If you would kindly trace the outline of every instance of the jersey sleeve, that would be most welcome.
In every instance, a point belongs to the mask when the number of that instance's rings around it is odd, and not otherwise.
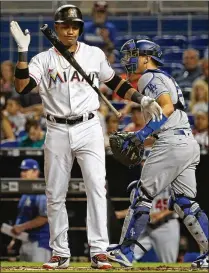
[[[42,76],[44,73],[43,64],[40,57],[39,56],[38,54],[37,56],[33,57],[30,62],[29,65],[29,73],[30,77],[31,77],[35,80],[37,85],[41,82]]]
[[[37,195],[37,197],[36,204],[38,208],[39,216],[43,216],[46,217],[47,215],[47,207],[46,196],[44,195]]]
[[[105,55],[103,51],[100,50],[100,56],[101,60],[100,67],[99,79],[100,81],[105,83],[106,82],[110,81],[113,77],[115,75],[115,71],[112,68]]]
[[[156,99],[161,95],[165,93],[169,94],[169,91],[165,83],[164,82],[163,78],[160,77],[155,75],[152,73],[147,73],[139,79],[138,90],[141,92],[145,95],[150,97],[154,99]]]

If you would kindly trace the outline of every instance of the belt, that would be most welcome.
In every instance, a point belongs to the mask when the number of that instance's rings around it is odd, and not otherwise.
[[[191,132],[188,128],[186,129],[175,129],[167,131],[160,132],[159,134],[153,134],[151,135],[157,139],[159,139],[160,135],[165,133],[169,133],[169,135],[173,134],[174,135],[180,135],[191,136],[192,134],[192,130]]]
[[[51,121],[51,122],[63,124],[74,125],[80,123],[84,121],[84,117],[82,116],[78,117],[74,119],[64,118],[57,117],[49,114],[46,115],[47,120]],[[93,113],[89,113],[87,121],[88,120],[93,119],[94,115]]]
[[[174,135],[183,135],[188,136],[192,135],[192,132],[188,129],[175,129],[174,131]]]

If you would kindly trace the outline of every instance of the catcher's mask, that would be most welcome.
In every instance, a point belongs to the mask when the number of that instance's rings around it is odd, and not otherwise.
[[[79,35],[81,35],[83,33],[84,23],[82,16],[82,14],[79,8],[73,5],[64,5],[60,7],[56,10],[54,17],[54,20],[55,24],[68,23],[75,22],[79,23],[80,27],[79,31]]]
[[[136,40],[133,39],[129,40],[122,46],[120,52],[124,55],[121,59],[121,64],[126,67],[127,73],[133,73],[137,70],[138,66],[138,58],[141,56],[149,56],[153,59],[154,59],[158,66],[162,66],[163,62],[161,58],[162,56],[162,52],[160,46],[153,42],[148,40]]]

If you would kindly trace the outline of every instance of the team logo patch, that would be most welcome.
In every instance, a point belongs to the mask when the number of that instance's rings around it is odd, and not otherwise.
[[[68,12],[68,17],[77,17],[77,14],[76,9],[69,9]]]
[[[48,88],[51,88],[52,84],[52,81],[55,85],[58,81],[62,83],[65,82],[65,81],[59,72],[55,71],[54,72],[53,74],[52,71],[49,71],[49,84]]]
[[[158,89],[157,88],[156,84],[154,84],[150,83],[147,87],[152,93],[156,93],[154,92]]]

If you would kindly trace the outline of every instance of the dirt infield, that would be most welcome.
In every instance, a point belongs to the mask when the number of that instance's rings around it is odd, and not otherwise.
[[[92,269],[87,262],[84,267],[82,263],[78,263],[66,269],[61,270],[61,269],[46,270],[41,268],[41,265],[36,266],[31,264],[31,266],[29,266],[29,262],[27,265],[12,265],[12,263],[7,264],[5,261],[1,266],[1,272],[24,272],[22,271],[29,272],[48,272],[52,271],[67,272],[98,272],[96,271],[103,272],[150,272],[148,273],[155,272],[159,273],[162,272],[182,272],[180,273],[187,272],[208,272],[208,269],[191,269],[190,265],[188,264],[179,264],[165,265],[148,263],[144,264],[138,264],[133,267],[135,268],[126,268],[120,267],[116,264],[113,269],[108,270],[104,270]]]

